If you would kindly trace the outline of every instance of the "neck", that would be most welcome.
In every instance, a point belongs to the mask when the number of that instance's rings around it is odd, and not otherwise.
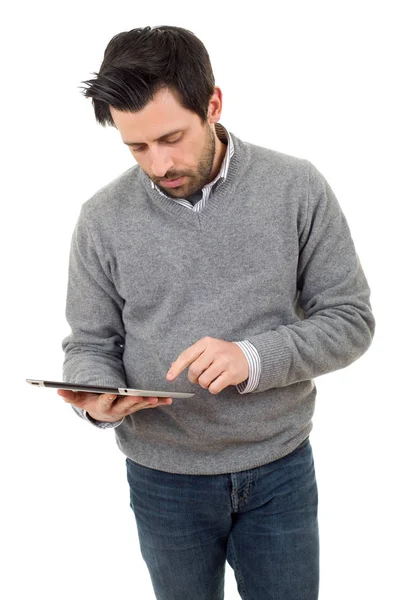
[[[210,175],[209,181],[206,183],[209,183],[215,179],[221,168],[223,160],[224,160],[227,147],[224,143],[222,143],[218,137],[215,132],[215,127],[214,129],[214,133],[216,140],[215,149],[215,153],[212,171]]]

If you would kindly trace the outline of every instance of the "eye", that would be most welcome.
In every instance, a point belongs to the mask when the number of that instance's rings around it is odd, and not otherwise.
[[[178,138],[178,139],[172,141],[168,141],[166,140],[163,142],[169,145],[172,145],[178,143],[181,139],[181,137]],[[135,152],[142,152],[146,149],[144,147],[140,147],[138,148],[133,148],[131,149]]]

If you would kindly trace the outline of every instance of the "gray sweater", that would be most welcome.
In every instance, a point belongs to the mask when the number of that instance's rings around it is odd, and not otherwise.
[[[83,205],[73,236],[71,249],[66,314],[72,333],[63,340],[65,381],[109,386],[194,392],[194,397],[127,416],[114,430],[118,446],[126,456],[147,467],[176,473],[197,474],[217,474],[253,468],[287,455],[303,441],[311,432],[316,393],[314,377],[345,367],[361,356],[371,344],[375,325],[369,301],[370,293],[346,220],[326,179],[309,161],[247,143],[230,133],[235,148],[225,180],[219,182],[201,212],[192,211],[154,189],[148,176],[136,165],[100,190]],[[261,370],[257,387],[250,393],[241,394],[236,386],[230,386],[215,396],[187,379],[187,370],[171,383],[165,377],[171,363],[185,349],[206,335],[230,341],[247,340],[260,356]]]

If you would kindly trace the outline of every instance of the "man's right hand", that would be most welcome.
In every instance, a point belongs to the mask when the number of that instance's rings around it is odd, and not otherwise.
[[[147,408],[154,408],[161,405],[168,405],[172,403],[172,398],[143,397],[135,396],[118,396],[111,394],[101,394],[99,395],[87,392],[76,392],[69,390],[58,389],[57,393],[64,398],[64,401],[87,411],[90,416],[97,421],[116,422],[128,415]]]

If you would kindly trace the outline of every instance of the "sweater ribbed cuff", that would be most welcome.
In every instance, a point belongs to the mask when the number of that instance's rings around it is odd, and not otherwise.
[[[258,352],[261,360],[261,374],[259,384],[255,391],[264,391],[278,387],[283,387],[288,384],[288,375],[292,359],[292,353],[284,337],[276,331],[269,331],[265,333],[247,338]]]

